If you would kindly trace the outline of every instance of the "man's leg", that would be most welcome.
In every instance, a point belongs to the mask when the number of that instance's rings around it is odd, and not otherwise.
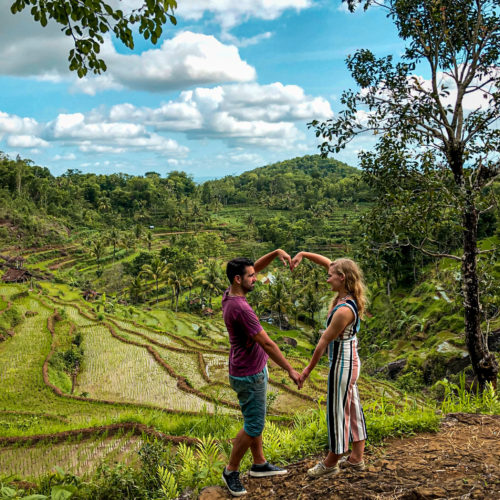
[[[256,439],[250,436],[246,433],[244,429],[241,429],[233,441],[233,447],[231,453],[227,470],[232,471],[239,470],[239,466],[241,461],[247,450],[253,446]],[[261,441],[261,447],[262,445],[262,439]],[[252,452],[253,455],[253,449]]]
[[[243,377],[230,377],[230,384],[237,394],[240,406],[244,419],[244,428],[240,430],[233,441],[233,445],[227,470],[232,471],[238,470],[241,461],[246,451],[250,448],[252,453],[254,464],[262,464],[266,462],[263,452],[262,437],[262,432],[265,424],[266,406],[267,378],[267,370],[265,367],[262,371],[254,375]]]
[[[251,451],[253,458],[253,463],[257,465],[267,463],[264,455],[263,446],[262,434],[257,437],[253,438],[252,442],[250,446]]]

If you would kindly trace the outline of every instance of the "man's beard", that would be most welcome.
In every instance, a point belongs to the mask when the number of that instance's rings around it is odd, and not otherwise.
[[[255,284],[251,285],[249,286],[251,287],[248,287],[242,284],[242,289],[245,294],[253,290],[255,286]]]

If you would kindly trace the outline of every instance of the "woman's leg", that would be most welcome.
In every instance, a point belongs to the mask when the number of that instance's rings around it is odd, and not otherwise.
[[[362,441],[357,441],[353,442],[352,449],[352,450],[349,457],[349,462],[356,464],[362,461],[363,460],[365,444],[365,440],[360,440]]]
[[[333,360],[330,369],[328,380],[327,417],[329,440],[329,449],[332,454],[329,459],[329,462],[335,462],[333,455],[341,456],[348,451],[349,443],[352,432],[353,389],[357,380],[359,371],[357,364],[352,362],[356,359],[355,354],[355,347],[352,342],[344,343],[335,341],[334,345]]]
[[[342,456],[342,454],[336,454],[330,451],[329,452],[323,463],[327,467],[334,467]]]
[[[349,461],[354,464],[362,461],[364,452],[365,442],[367,435],[365,419],[359,395],[357,384],[355,383],[352,387],[351,393],[350,410],[350,439],[353,443],[352,450],[350,454]]]

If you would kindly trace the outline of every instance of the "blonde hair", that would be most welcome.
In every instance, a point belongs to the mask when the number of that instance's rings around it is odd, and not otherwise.
[[[367,305],[366,288],[364,280],[363,272],[353,260],[346,258],[342,258],[334,261],[329,265],[334,267],[335,271],[343,275],[345,279],[345,287],[347,292],[352,295],[357,305],[359,317],[363,319],[364,312]],[[339,298],[337,294],[332,301],[331,308],[333,308]]]

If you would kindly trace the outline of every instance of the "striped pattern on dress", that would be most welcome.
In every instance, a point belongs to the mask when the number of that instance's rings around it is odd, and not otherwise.
[[[340,337],[331,342],[329,348],[330,367],[328,379],[327,410],[327,416],[329,447],[330,451],[336,454],[342,454],[348,451],[349,442],[363,441],[367,438],[366,424],[357,386],[361,365],[357,351],[357,340],[355,335],[359,328],[359,320],[355,301],[350,300],[336,306],[329,315],[327,325],[329,324],[334,313],[339,307],[344,306],[350,307],[355,315],[354,321],[348,325]]]

